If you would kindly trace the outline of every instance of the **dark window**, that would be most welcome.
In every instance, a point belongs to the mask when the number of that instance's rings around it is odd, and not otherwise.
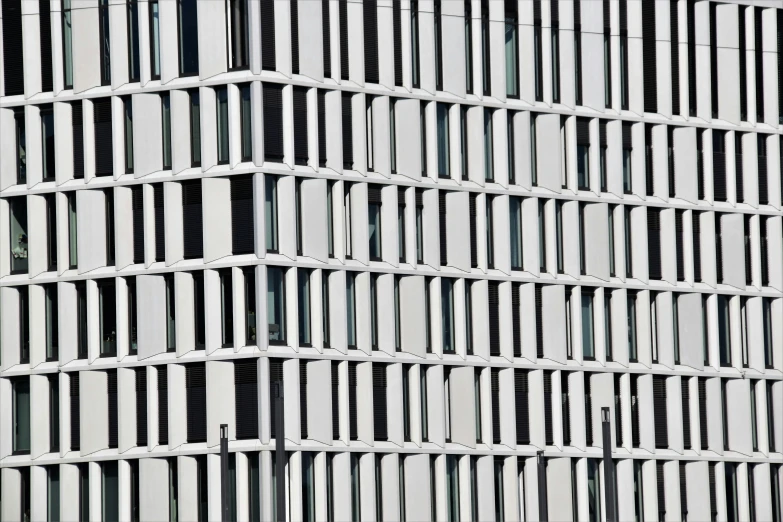
[[[232,251],[233,255],[246,254],[254,253],[254,221],[253,179],[251,174],[246,176],[231,176],[230,181],[230,188],[232,223]]]
[[[501,356],[500,345],[500,324],[499,283],[496,281],[489,281],[488,286],[489,335],[490,356]]]
[[[107,381],[108,409],[108,444],[109,448],[118,448],[118,398],[117,375],[117,369],[106,371]]]
[[[136,446],[146,446],[148,442],[147,421],[147,368],[143,366],[135,368],[136,415]]]
[[[193,76],[199,74],[199,56],[197,0],[177,0],[178,14],[178,25],[179,39],[178,43],[179,53],[178,55],[180,76]]]
[[[379,363],[372,363],[373,379],[373,407],[374,429],[374,440],[379,441],[383,441],[388,439],[387,418],[387,402],[386,398],[387,392],[386,388],[387,384],[386,375],[386,365]]]
[[[132,205],[133,246],[133,263],[144,263],[144,224],[143,201],[143,186],[137,185],[131,187]]]
[[[87,340],[88,336],[87,325],[87,302],[86,281],[77,281],[75,284],[77,299],[77,359],[87,359]]]
[[[274,71],[276,69],[275,26],[275,2],[259,2],[261,14],[261,49],[262,69]]]
[[[111,176],[113,173],[113,152],[112,129],[112,116],[111,97],[97,99],[93,101],[94,128],[95,142],[95,176]]]
[[[229,39],[230,57],[231,55],[230,67],[233,69],[242,69],[248,67],[248,31],[247,0],[229,0],[229,12],[231,32]],[[292,11],[294,4],[297,2],[292,2]]]
[[[501,444],[500,403],[499,376],[499,368],[491,367],[490,372],[491,409],[492,417],[492,433],[493,443],[497,444]]]
[[[308,383],[307,376],[307,366],[309,361],[303,360],[299,360],[299,396],[300,418],[300,435],[302,439],[307,439],[309,438],[307,406]]]
[[[167,364],[154,367],[157,371],[158,410],[158,443],[162,445],[168,444],[168,385]]]
[[[100,325],[99,323],[100,343],[100,357],[116,357],[117,353],[117,323],[116,310],[117,306],[116,297],[115,278],[106,278],[98,281],[99,313]]]
[[[718,58],[717,31],[716,8],[717,4],[713,2],[709,2],[710,47],[711,77],[711,111],[713,120],[718,118]]]
[[[153,194],[154,223],[155,237],[155,261],[160,262],[165,261],[165,247],[166,243],[165,228],[164,195],[163,183],[152,184]]]
[[[649,275],[650,279],[658,280],[662,279],[661,244],[661,236],[660,209],[657,209],[648,207],[647,212],[647,223],[648,235],[647,239],[648,247],[648,259]]]
[[[127,0],[127,34],[128,56],[128,70],[130,82],[138,82],[140,79],[140,59],[139,36],[139,23],[138,0]],[[42,0],[42,3],[49,3],[45,0]]]
[[[75,101],[70,104],[71,108],[72,124],[73,156],[73,174],[75,179],[80,179],[84,177],[84,145],[83,122],[83,101]]]
[[[80,389],[79,372],[69,372],[70,389],[69,392],[70,402],[70,449],[77,452],[80,448],[80,404],[79,393]]]
[[[294,133],[294,143],[295,165],[307,165],[309,160],[308,143],[308,121],[307,98],[307,89],[303,87],[293,87],[293,111]]]
[[[653,381],[654,420],[655,424],[655,440],[656,448],[668,448],[667,396],[666,383],[666,377],[654,376]]]
[[[338,0],[339,27],[340,55],[340,80],[349,80],[349,66],[348,33],[347,0]]]
[[[738,8],[739,23],[738,21],[739,51],[739,72],[740,106],[740,117],[741,121],[748,121],[747,85],[747,73],[746,69],[747,65],[746,22],[745,15],[746,7],[741,5]]]
[[[516,418],[516,436],[518,445],[530,444],[529,408],[528,393],[528,371],[520,369],[514,369],[514,373]]]
[[[24,94],[24,62],[22,24],[22,0],[5,0],[2,4],[2,18],[3,52],[5,96]]]
[[[277,385],[283,386],[284,382],[283,364],[283,360],[279,358],[269,358],[269,369],[270,375],[269,379],[270,387],[270,429],[271,437],[275,438],[277,434],[277,421],[276,416],[277,402],[275,399],[276,395],[275,390]]]
[[[353,155],[353,129],[352,102],[352,94],[347,92],[342,92],[342,137],[343,159],[343,169],[352,169],[354,160]]]
[[[545,441],[546,445],[550,445],[554,444],[553,426],[552,397],[552,370],[545,370],[543,376],[544,407],[545,425]],[[585,385],[585,401],[588,405],[588,389],[589,377],[587,377]],[[586,417],[586,424],[589,426],[589,422],[587,420],[590,417]]]
[[[187,91],[189,96],[190,137],[191,167],[199,167],[201,164],[201,136],[200,113],[200,96],[198,88]]]
[[[403,80],[402,47],[402,33],[401,10],[401,2],[392,2],[393,34],[393,44],[394,70],[395,86],[402,86]]]
[[[357,394],[357,387],[356,362],[350,361],[348,363],[348,372],[349,418],[349,432],[350,440],[358,440],[358,417]]]
[[[324,77],[328,78],[332,76],[331,63],[331,37],[330,14],[330,0],[322,0],[322,31],[323,39],[322,43],[323,49],[323,59]],[[398,5],[396,8],[399,9]]]
[[[206,373],[204,364],[191,364],[186,366],[186,396],[187,418],[187,442],[205,442],[207,438],[207,418]],[[241,410],[241,415],[253,416],[256,411],[251,408]],[[240,416],[240,405],[237,401],[236,408],[237,415]],[[237,421],[237,438],[239,438],[240,426]],[[251,359],[251,365],[255,367],[255,359]],[[235,391],[239,396],[239,387],[235,387]]]
[[[696,58],[696,42],[695,19],[695,6],[696,0],[687,0],[686,6],[687,10],[687,38],[688,42],[687,46],[688,58],[688,81],[689,91],[688,95],[689,101],[689,116],[696,116],[697,109]]]
[[[98,5],[99,29],[99,41],[98,45],[100,62],[100,67],[101,85],[105,86],[111,84],[111,58],[109,4],[109,0],[99,0]]]
[[[184,253],[184,259],[190,259],[199,258],[203,257],[202,191],[201,180],[190,180],[182,183],[183,227]]]
[[[274,84],[263,84],[264,138],[264,149],[265,159],[269,161],[283,162],[284,154],[283,121],[283,95],[282,97],[283,86]]]
[[[764,59],[763,46],[763,10],[760,6],[754,8],[755,42],[755,46],[756,108],[756,117],[758,122],[765,122],[764,111],[764,91],[763,87],[764,83],[763,64]],[[711,38],[713,38],[712,33],[712,28],[716,28],[715,21],[715,6],[711,3],[710,5],[711,9]],[[779,28],[777,38],[779,43],[781,37],[780,32],[783,28]],[[715,45],[715,39],[711,40],[711,45]],[[718,84],[714,80],[713,84]],[[716,54],[715,50],[712,54]],[[779,70],[779,77],[781,73]],[[712,102],[715,104],[716,100]],[[771,124],[774,122],[767,122]]]
[[[378,56],[379,52],[378,41],[377,0],[365,0],[363,3],[364,56],[365,82],[370,83],[379,83],[379,69]],[[440,1],[435,0],[436,11]]]

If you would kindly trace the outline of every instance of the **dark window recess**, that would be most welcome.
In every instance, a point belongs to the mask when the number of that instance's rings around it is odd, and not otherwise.
[[[182,183],[183,223],[184,259],[191,259],[203,257],[203,240],[202,191],[201,180],[190,180]]]
[[[687,508],[688,504],[687,493],[686,464],[684,461],[680,461],[678,468],[679,474],[680,496],[681,520],[688,520],[687,514],[688,512]]]
[[[332,76],[331,65],[331,38],[330,15],[330,0],[322,0],[322,21],[323,41],[322,45],[323,55],[323,59],[324,77],[327,78]]]
[[[298,15],[298,0],[290,0],[290,12],[291,34],[291,48],[292,70],[292,74],[299,74],[300,70],[299,57],[299,38]]]
[[[545,429],[545,443],[548,445],[553,445],[554,441],[552,411],[552,370],[545,370],[543,375],[544,401]],[[585,389],[585,397],[587,401],[587,389]]]
[[[715,233],[716,263],[716,268],[717,282],[722,284],[723,278],[722,232],[722,213],[714,213]]]
[[[684,210],[675,210],[675,229],[676,251],[677,281],[685,281],[684,252],[684,242],[683,219]]]
[[[500,414],[499,369],[492,367],[490,372],[491,382],[491,397],[492,419],[492,433],[493,443],[498,444],[501,442]]]
[[[701,213],[695,211],[692,215],[693,245],[694,281],[701,282],[702,279],[701,274],[701,263],[700,248],[701,244],[700,229]]]
[[[283,125],[283,98],[282,94],[283,86],[265,83],[263,87],[264,140],[264,150],[265,160],[281,162],[284,156]]]
[[[323,89],[317,89],[317,107],[318,129],[318,153],[319,167],[325,167],[327,164],[327,156],[326,119],[326,111],[325,107],[326,103],[325,96],[327,91]]]
[[[477,217],[476,202],[477,194],[471,192],[469,195],[469,212],[470,224],[469,222],[471,266],[473,268],[478,267],[477,258],[478,258],[477,251],[477,234],[476,225]]]
[[[700,433],[700,444],[702,450],[707,450],[709,447],[708,441],[707,420],[706,382],[706,378],[698,378],[698,393],[699,411]]]
[[[77,452],[80,448],[80,387],[79,372],[69,372],[70,390],[70,427],[71,431],[70,435],[71,439],[70,449]]]
[[[112,370],[107,370],[107,387],[108,409],[108,442],[109,448],[118,448],[118,399],[117,376],[117,369]]]
[[[570,411],[570,398],[569,379],[572,372],[561,372],[561,405],[562,421],[563,441],[563,445],[570,446],[571,444],[571,434]]]
[[[495,281],[488,281],[488,299],[489,325],[490,356],[500,356],[500,332],[499,309],[499,282]]]
[[[143,186],[138,185],[131,187],[132,205],[133,246],[133,263],[144,263],[144,228],[143,205]]]
[[[759,222],[760,222],[760,246],[761,268],[762,285],[765,286],[769,285],[769,275],[768,252],[767,220],[770,219],[761,215]]]
[[[441,266],[447,266],[447,213],[446,192],[443,190],[439,190],[438,194],[439,198],[439,228],[440,250],[440,262]]]
[[[342,137],[343,159],[343,169],[353,169],[353,150],[352,115],[352,95],[347,92],[342,92]],[[344,2],[340,2],[341,6]]]
[[[275,35],[275,2],[260,2],[261,18],[261,49],[262,69],[267,70],[276,70]]]
[[[660,209],[657,209],[648,207],[647,212],[647,222],[648,236],[647,240],[648,246],[648,256],[649,278],[657,280],[662,279],[661,248],[661,236]]]
[[[231,176],[230,181],[231,214],[232,222],[232,251],[233,255],[246,254],[254,253],[254,224],[253,201],[253,179],[251,174],[244,176]]]
[[[207,441],[207,427],[206,410],[207,406],[206,387],[206,369],[203,363],[186,365],[186,397],[187,419],[187,443]]]
[[[690,390],[688,378],[684,377],[681,377],[681,393],[683,422],[683,441],[685,449],[692,449],[690,422]]]
[[[24,59],[23,46],[21,0],[3,0],[2,5],[2,24],[4,77],[5,95],[8,96],[24,94]]]
[[[667,167],[668,175],[668,196],[672,198],[676,197],[676,181],[675,183],[676,170],[674,150],[674,133],[673,135],[674,127],[672,126],[667,126],[667,141],[668,163]]]
[[[109,176],[113,174],[112,114],[111,98],[109,97],[93,100],[94,131],[95,141],[95,176]]]
[[[778,8],[777,13],[777,55],[778,75],[777,79],[778,87],[778,97],[779,121],[783,124],[783,10]]]
[[[716,483],[716,479],[715,462],[708,462],[708,478],[709,486],[710,506],[710,510],[711,516],[710,520],[717,520],[718,511],[717,502]]]
[[[680,114],[680,103],[679,54],[679,15],[678,0],[670,0],[670,7],[669,11],[670,15],[671,54],[671,72],[672,88],[671,97],[673,114]]]
[[[373,375],[373,404],[374,440],[379,441],[383,441],[388,440],[387,413],[387,393],[386,364],[373,363],[372,367]]]
[[[137,367],[135,370],[136,406],[136,446],[146,446],[148,442],[147,417],[147,367]]]
[[[763,70],[763,34],[762,9],[759,7],[754,8],[755,42],[755,65],[756,87],[756,113],[758,122],[765,122],[764,111]],[[713,33],[712,28],[716,27],[715,22],[715,6],[712,2],[710,5],[711,27],[711,46],[716,44],[712,35]],[[778,28],[778,39],[781,38],[780,34],[781,28]],[[718,54],[713,50],[713,54]]]
[[[536,324],[537,355],[538,358],[543,358],[544,356],[543,334],[542,301],[542,289],[540,285],[535,285],[535,302]]]
[[[43,92],[49,92],[53,91],[52,41],[50,0],[39,0],[39,18],[40,40],[41,62],[41,83]]]
[[[74,178],[79,179],[84,178],[84,151],[83,116],[83,101],[75,101],[71,102],[72,118],[72,128],[73,132],[72,136],[73,144],[73,160]],[[6,90],[7,96],[9,94]]]
[[[308,150],[308,129],[307,106],[307,89],[304,87],[293,87],[293,110],[294,132],[294,143],[295,165],[307,165],[309,157]]]
[[[528,371],[520,369],[514,369],[515,385],[516,430],[517,445],[530,444],[529,406],[528,399]]]
[[[704,163],[703,140],[703,130],[697,129],[696,135],[697,147],[697,175],[698,197],[699,200],[705,200],[704,185]]]
[[[378,44],[377,1],[378,0],[364,0],[363,5],[364,54],[365,82],[370,83],[379,83],[379,70],[378,57],[379,53]]]
[[[644,112],[657,113],[657,81],[656,58],[656,25],[655,0],[643,0],[641,5],[642,13],[642,35],[643,59]]]
[[[666,512],[665,503],[665,492],[664,469],[664,461],[657,459],[656,464],[657,492],[658,498],[658,514],[659,512],[658,520],[664,521]]]
[[[347,0],[338,0],[339,26],[340,56],[340,79],[345,81],[349,79],[348,36],[347,4]]]
[[[655,424],[655,438],[656,448],[664,449],[668,448],[668,433],[667,408],[666,377],[654,376],[653,381],[654,420]]]
[[[163,445],[168,444],[168,386],[167,365],[156,366],[157,374],[158,408],[158,444]]]
[[[278,358],[269,358],[270,378],[270,419],[271,437],[276,437],[277,430],[276,421],[276,405],[277,401],[274,399],[275,395],[275,387],[278,382],[282,385],[284,381],[283,366],[283,360]]]
[[[393,42],[394,70],[395,86],[402,86],[403,82],[402,46],[402,33],[401,10],[401,2],[392,2],[393,34]]]
[[[617,447],[621,447],[623,444],[623,436],[622,405],[621,382],[621,373],[614,373],[614,390],[615,432],[615,442]]]
[[[746,122],[748,118],[747,101],[747,70],[746,72],[747,62],[746,28],[745,13],[746,10],[744,6],[739,6],[738,12],[739,18],[738,29],[739,35],[739,72],[740,104],[740,119]]]
[[[717,76],[718,78],[717,36],[716,3],[709,2],[710,44],[711,80],[711,113],[713,118],[718,118],[718,85]]]
[[[165,261],[165,223],[164,200],[164,191],[162,183],[152,184],[153,192],[154,221],[155,237],[155,262]]]
[[[632,446],[635,448],[640,446],[639,410],[638,379],[638,375],[632,374],[630,382],[631,386],[631,403],[632,407],[631,411],[632,417],[631,422],[632,430]]]
[[[349,436],[350,440],[358,440],[358,419],[357,396],[357,387],[356,362],[350,361],[348,369],[348,374],[349,408]]]
[[[236,433],[236,439],[258,439],[258,398],[257,359],[252,358],[247,360],[236,361],[234,364]]]
[[[521,312],[520,308],[521,304],[520,295],[520,284],[512,284],[512,312],[513,346],[513,357],[522,357],[521,348]]]
[[[689,116],[695,116],[697,111],[697,101],[696,70],[696,42],[695,19],[695,6],[696,0],[687,0],[686,8],[687,12],[687,38],[688,42],[687,46],[688,56],[688,84],[689,90],[688,94],[689,102]]]
[[[654,196],[654,178],[653,145],[651,130],[653,125],[645,123],[644,125],[645,139],[645,168],[646,196]]]
[[[304,360],[299,360],[299,395],[300,417],[300,435],[302,439],[308,439],[309,430],[308,429],[307,389],[308,384],[307,373],[307,367],[308,361]]]
[[[340,440],[340,426],[339,403],[339,361],[331,361],[331,389],[332,411],[332,422],[333,440]]]
[[[752,272],[751,235],[750,237],[751,231],[750,214],[744,214],[744,246],[745,262],[746,284],[753,285]]]
[[[757,165],[758,171],[758,194],[759,204],[769,204],[768,174],[767,165],[767,134],[757,134],[757,155],[758,161]],[[779,30],[783,32],[783,27]]]

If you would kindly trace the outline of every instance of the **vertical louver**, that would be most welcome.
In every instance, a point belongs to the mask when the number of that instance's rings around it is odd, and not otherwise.
[[[308,386],[307,369],[308,361],[304,360],[299,360],[299,396],[300,418],[300,435],[303,440],[309,438],[308,422],[307,391]]]
[[[262,39],[261,46],[262,69],[274,71],[276,67],[275,32],[275,1],[259,2],[261,13],[261,37]]]
[[[667,410],[666,378],[661,376],[654,376],[653,381],[654,420],[655,424],[655,438],[656,448],[660,448],[664,449],[668,448],[668,433]]]
[[[671,46],[671,72],[672,90],[671,94],[672,106],[672,114],[680,114],[680,106],[679,49],[679,21],[678,0],[670,0],[670,24]]]
[[[234,367],[236,434],[236,439],[258,439],[258,382],[257,359],[251,359],[236,361]]]
[[[490,372],[491,382],[491,397],[492,419],[493,443],[499,444],[501,441],[500,407],[499,374],[499,369],[493,367]]]
[[[202,205],[202,191],[201,180],[190,180],[182,183],[183,228],[184,258],[189,259],[199,258],[203,257],[203,228]]]
[[[278,358],[269,358],[269,364],[270,378],[269,382],[270,388],[270,433],[272,438],[275,438],[277,433],[276,415],[277,403],[275,389],[278,383],[282,386],[284,381],[283,366],[283,360]]]
[[[165,220],[163,183],[152,184],[153,192],[153,198],[155,233],[155,261],[159,262],[165,260]]]
[[[136,446],[146,446],[148,442],[147,421],[147,368],[143,366],[135,369],[136,412]]]
[[[264,140],[264,152],[266,161],[282,162],[284,155],[283,120],[283,97],[282,95],[283,85],[264,83],[263,88]]]
[[[689,381],[687,377],[681,377],[681,387],[682,409],[683,421],[682,419],[683,433],[683,441],[685,449],[692,449],[690,422],[690,392]]]
[[[326,99],[325,101],[326,90],[322,89],[317,89],[317,107],[318,129],[318,149],[319,167],[325,167],[327,163],[327,156],[326,121]]]
[[[477,215],[476,202],[477,194],[472,192],[469,195],[469,222],[471,267],[475,269],[478,265],[477,242],[477,229],[476,225]]]
[[[340,426],[339,403],[339,361],[331,361],[331,393],[332,415],[332,422],[333,440],[340,440]]]
[[[439,201],[439,227],[440,249],[440,264],[445,267],[447,264],[447,216],[446,193],[443,189],[438,191]]]
[[[342,92],[342,138],[343,160],[343,169],[353,169],[353,148],[352,95],[347,92]]]
[[[291,41],[292,74],[299,74],[299,41],[298,18],[298,0],[289,0],[290,4]]]
[[[402,86],[403,82],[402,48],[402,33],[401,10],[401,2],[392,2],[393,32],[393,42],[394,48],[393,52],[394,60],[394,68],[395,86]]]
[[[41,83],[43,92],[53,92],[52,42],[51,17],[50,0],[39,0],[39,18],[40,40],[41,62]]]
[[[388,439],[387,417],[387,392],[386,365],[379,363],[372,363],[373,379],[373,410],[374,432],[374,440],[379,441],[384,441]]]
[[[138,185],[131,187],[132,203],[133,246],[133,263],[144,263],[144,228],[143,205],[143,186]]]
[[[79,179],[84,177],[84,147],[83,124],[83,101],[75,101],[71,102],[72,116],[72,126],[73,132],[72,136],[73,144],[73,160],[74,178]]]
[[[707,450],[709,446],[708,441],[707,414],[706,382],[706,379],[700,377],[698,380],[698,392],[699,410],[700,432],[700,442],[702,450]]]
[[[488,299],[489,325],[489,337],[490,343],[489,347],[491,356],[501,356],[500,345],[500,332],[499,309],[499,282],[495,281],[488,281]]]
[[[683,224],[684,210],[675,210],[675,228],[676,250],[677,281],[685,281],[684,252],[684,235]]]
[[[111,97],[97,99],[93,101],[94,128],[95,142],[95,176],[110,176],[113,172],[113,154],[112,131],[112,120]]]
[[[339,24],[340,56],[340,80],[349,80],[349,55],[348,46],[349,46],[348,37],[347,0],[338,0]]]
[[[157,374],[158,408],[158,444],[163,445],[168,444],[168,388],[167,365],[156,366]]]
[[[244,176],[231,176],[230,181],[231,215],[232,221],[232,251],[233,255],[244,254],[250,254],[254,252],[254,227],[253,190],[253,179],[251,174]]]
[[[379,83],[378,46],[377,0],[364,0],[363,4],[364,40],[364,54],[365,76],[365,82],[370,83]]]
[[[3,0],[2,5],[2,25],[4,76],[5,96],[24,95],[24,69],[21,0]]]
[[[648,247],[648,255],[649,279],[661,280],[662,276],[661,253],[661,237],[660,214],[660,209],[648,207],[647,212],[647,223],[648,235],[647,239]]]
[[[545,370],[543,376],[544,405],[545,423],[545,441],[546,445],[553,445],[554,441],[552,411],[552,370]]]
[[[348,373],[349,411],[349,434],[350,440],[358,440],[358,417],[357,394],[357,373],[356,362],[349,361]]]
[[[538,358],[544,358],[543,332],[543,321],[542,298],[542,290],[541,285],[535,285],[535,302],[536,324],[537,354]]]
[[[293,107],[294,141],[295,165],[307,165],[309,157],[308,150],[308,128],[307,105],[307,89],[303,87],[293,87]]]
[[[585,372],[584,377],[585,411],[586,442],[587,446],[593,446],[593,426],[592,403],[591,373]]]
[[[330,15],[330,0],[321,0],[322,4],[322,31],[323,39],[322,43],[323,49],[323,59],[324,77],[328,78],[332,76],[331,65],[331,38]]]
[[[117,370],[113,369],[106,372],[107,380],[108,417],[108,448],[118,448],[118,399],[117,376]]]
[[[642,13],[642,35],[643,59],[644,112],[657,113],[657,72],[656,31],[655,0],[643,0],[641,5]]]
[[[70,416],[71,442],[70,449],[77,452],[80,448],[80,376],[79,372],[69,372],[70,390]]]
[[[521,346],[521,315],[520,284],[514,283],[512,286],[512,318],[513,340],[513,357],[522,357]]]
[[[517,444],[519,445],[530,444],[529,410],[528,397],[528,370],[514,369],[515,383],[516,430]]]

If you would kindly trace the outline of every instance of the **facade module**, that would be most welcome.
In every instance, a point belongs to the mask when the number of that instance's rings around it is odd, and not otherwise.
[[[219,425],[229,425],[229,519],[253,522],[277,519],[276,487],[285,483],[288,521],[469,521],[606,520],[605,488],[615,488],[619,521],[783,521],[783,5],[759,0],[0,0],[0,521],[201,521],[221,519]],[[275,451],[276,418],[272,387],[283,382],[285,455]],[[603,461],[602,410],[608,407],[615,482],[609,484]]]

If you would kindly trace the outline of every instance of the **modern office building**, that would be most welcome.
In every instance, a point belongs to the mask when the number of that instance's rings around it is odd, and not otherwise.
[[[637,0],[0,0],[0,521],[213,521],[221,519],[219,425],[229,425],[229,519],[268,522],[285,508],[288,521],[606,521],[605,489],[615,488],[619,521],[783,521],[783,6],[779,1]],[[283,382],[285,455],[275,452],[276,412],[271,390]],[[604,465],[603,408],[607,408],[613,465]],[[286,507],[275,501],[279,485],[285,484]],[[284,477],[274,466],[285,458]]]

